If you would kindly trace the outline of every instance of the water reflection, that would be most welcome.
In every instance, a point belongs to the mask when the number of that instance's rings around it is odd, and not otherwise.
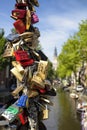
[[[76,111],[75,108],[76,110],[75,104],[76,106],[76,101],[70,98],[68,92],[67,94],[64,92],[62,92],[58,94],[58,104],[59,108],[60,112],[59,110],[60,113],[58,115],[58,130],[81,130],[81,124],[77,117]]]
[[[58,101],[58,97],[57,99],[58,94],[56,97],[51,97],[51,101],[52,101],[54,105],[52,106],[50,106],[49,110],[50,108],[49,114],[49,118],[48,119],[43,121],[47,129],[48,130],[58,130],[58,117],[59,115],[58,114],[60,110],[59,111]]]
[[[53,106],[50,106],[50,110],[51,110],[49,113],[49,119],[43,121],[47,129],[48,130],[82,130],[80,120],[78,118],[76,111],[76,101],[70,98],[69,93],[67,93],[63,91],[59,91],[56,97],[51,97],[51,99],[54,104]]]

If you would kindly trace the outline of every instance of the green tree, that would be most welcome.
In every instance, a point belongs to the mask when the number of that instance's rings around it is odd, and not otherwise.
[[[0,28],[0,36],[1,38],[4,34],[4,29],[2,28]]]
[[[64,43],[62,50],[62,51],[59,56],[58,59],[59,64],[58,68],[57,73],[59,73],[59,76],[66,77],[66,76],[70,76],[73,71],[76,76],[77,69],[80,64],[80,56],[79,47],[79,43],[78,39],[75,38],[75,35],[74,37],[70,37],[67,41],[68,42]]]
[[[54,76],[54,72],[52,62],[48,61],[48,65],[47,74],[47,79],[52,80],[53,80]]]
[[[87,20],[82,20],[80,24],[79,25],[79,31],[77,32],[77,36],[80,43],[80,47],[78,48],[80,48],[81,60],[83,61],[87,61]]]
[[[3,56],[2,57],[5,47],[6,40],[4,36],[4,28],[2,33],[0,33],[0,70],[4,69],[8,63],[8,61],[5,57],[4,59]]]
[[[63,78],[67,76],[70,76],[72,72],[73,72],[76,77],[76,74],[78,70],[79,67],[80,69],[82,65],[85,61],[87,64],[87,20],[82,20],[80,24],[79,25],[78,33],[77,31],[74,35],[75,36],[70,37],[64,44],[62,48],[62,50],[59,56],[58,57],[58,63],[59,63],[57,71],[58,75]]]

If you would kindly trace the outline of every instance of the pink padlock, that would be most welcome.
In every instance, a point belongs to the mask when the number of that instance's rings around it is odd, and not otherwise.
[[[39,22],[39,20],[38,16],[34,13],[32,13],[31,16],[31,23],[34,24],[38,22]]]

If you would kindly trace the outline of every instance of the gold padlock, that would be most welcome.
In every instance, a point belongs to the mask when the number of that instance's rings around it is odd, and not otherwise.
[[[46,104],[46,109],[43,110],[42,115],[43,113],[42,119],[48,119],[49,115],[49,111],[47,107],[47,106]]]
[[[23,86],[20,86],[16,88],[11,94],[14,96],[15,96],[19,94],[19,92],[23,90]]]
[[[46,79],[47,75],[48,62],[49,61],[45,61],[41,60],[40,61],[38,65],[38,70],[37,71],[39,76],[40,74],[40,76],[44,81]]]
[[[39,77],[37,73],[35,74],[34,72],[32,79],[31,78],[31,82],[32,86],[31,84],[32,88],[36,85],[37,87],[38,85],[40,89],[43,88],[41,89],[45,88],[45,86],[43,80],[42,81],[41,77]]]
[[[24,71],[24,69],[18,61],[12,61],[12,65],[17,68],[17,70],[21,73],[25,72]]]
[[[23,79],[23,73],[22,75],[19,71],[18,73],[18,69],[15,67],[10,70],[13,75],[20,81],[24,80]]]

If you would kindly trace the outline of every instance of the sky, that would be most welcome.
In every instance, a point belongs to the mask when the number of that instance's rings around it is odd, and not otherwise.
[[[61,51],[63,45],[67,40],[70,36],[74,35],[74,33],[78,31],[79,23],[81,23],[81,20],[86,20],[87,18],[87,0],[50,0],[38,0],[38,1],[40,5],[39,7],[35,7],[36,11],[36,15],[37,14],[39,18],[39,22],[35,24],[34,25],[34,26],[39,28],[41,36],[40,36],[39,40],[45,54],[53,62],[54,50],[56,46],[58,55],[62,52]],[[16,2],[15,0],[4,0],[0,1],[0,28],[4,28],[5,32],[5,36],[6,36],[12,32],[10,30],[14,27],[13,24],[15,21],[10,17],[11,13],[11,12],[14,8],[14,6]]]

